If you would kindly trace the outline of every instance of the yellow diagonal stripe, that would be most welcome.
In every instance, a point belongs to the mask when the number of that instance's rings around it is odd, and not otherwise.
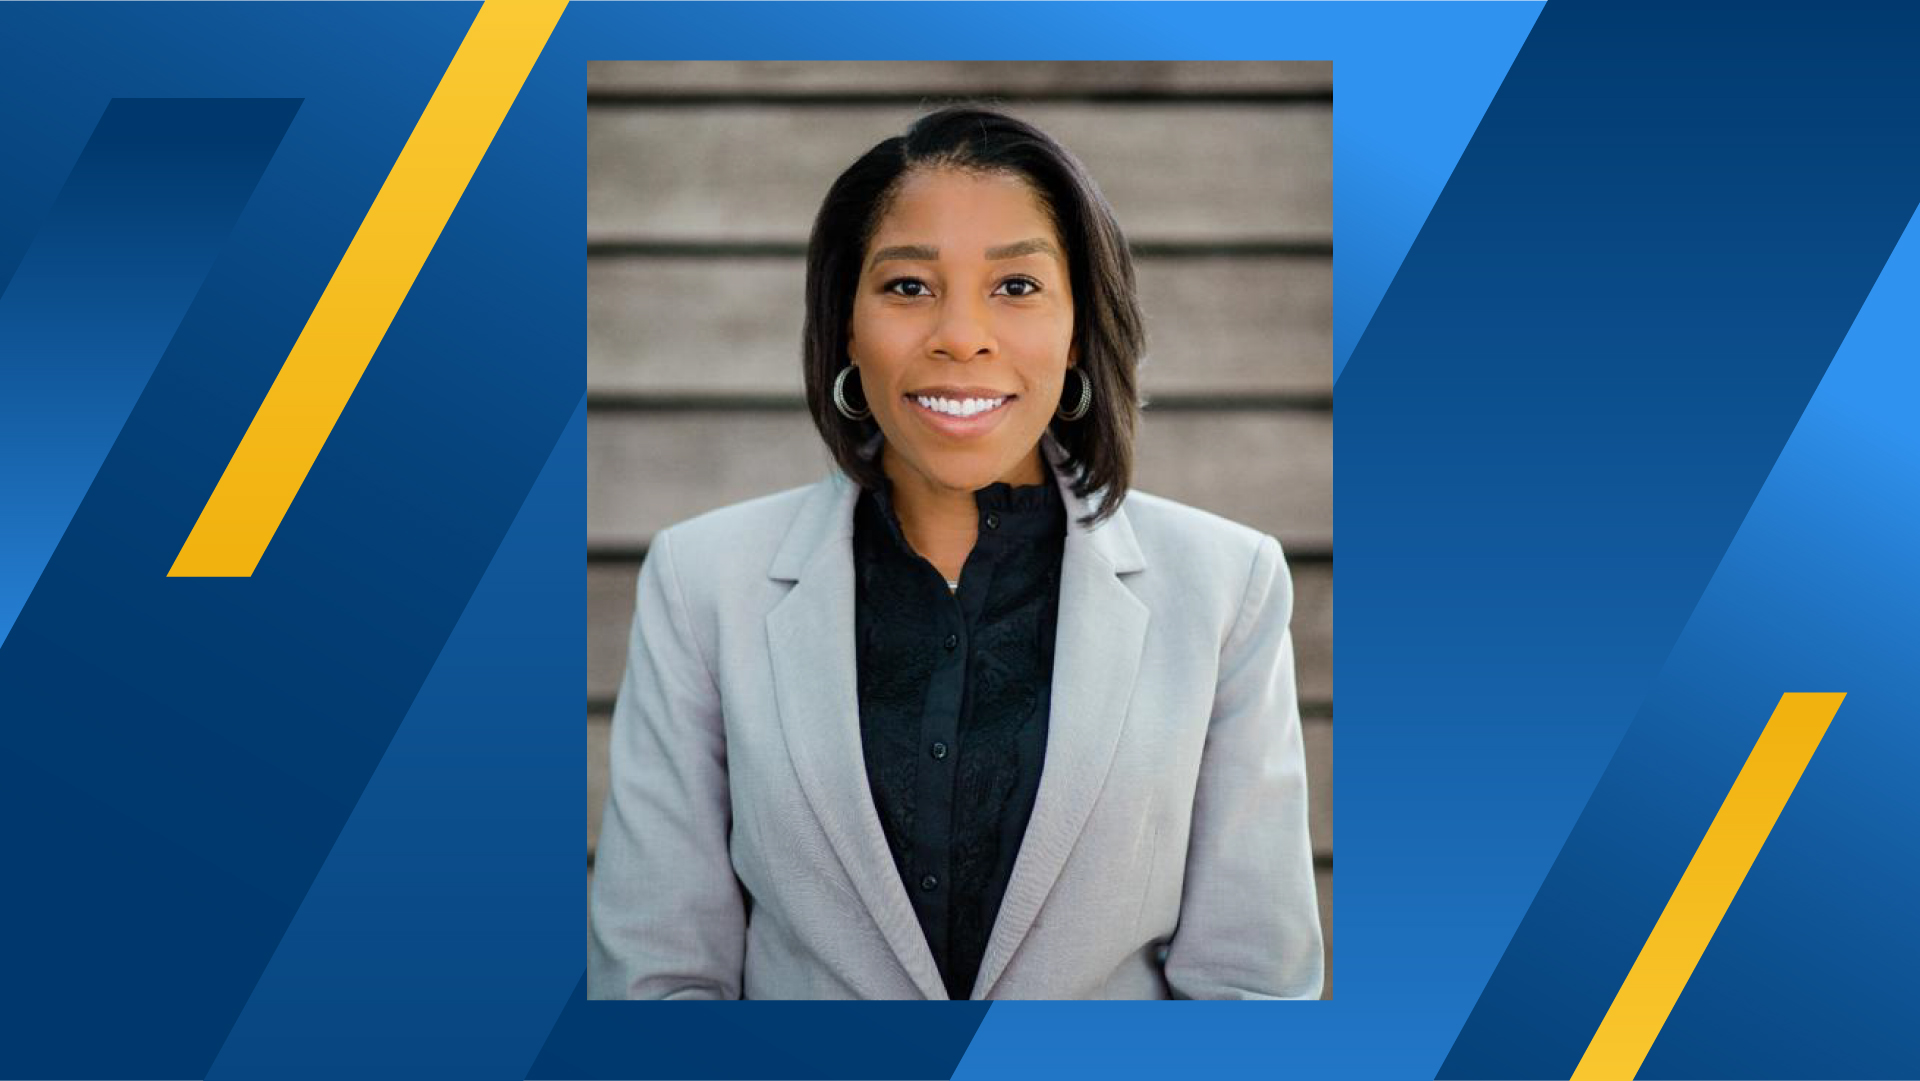
[[[251,576],[561,15],[566,0],[487,0],[477,15],[170,570],[169,576]]]
[[[1844,693],[1790,693],[1783,695],[1573,1074],[1574,1081],[1602,1081],[1634,1078],[1844,698]]]

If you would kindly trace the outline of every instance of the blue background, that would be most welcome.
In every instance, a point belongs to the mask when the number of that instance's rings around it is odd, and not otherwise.
[[[1537,1077],[1569,1073],[1782,691],[1848,691],[1847,700],[1645,1064],[1643,1077],[1916,1076],[1913,893],[1914,642],[1920,241],[1909,228],[1920,193],[1920,26],[1908,5],[1709,8],[1553,1],[1549,4],[867,6],[578,4],[565,14],[252,579],[168,580],[165,573],[462,37],[478,5],[7,5],[0,17],[0,661],[1,1071],[12,1076],[972,1076],[1250,1071],[1386,1077]],[[1295,1005],[785,1003],[652,1007],[583,1001],[585,915],[578,861],[583,661],[585,61],[589,59],[1119,58],[1334,61],[1336,519],[1341,539],[1339,997]]]

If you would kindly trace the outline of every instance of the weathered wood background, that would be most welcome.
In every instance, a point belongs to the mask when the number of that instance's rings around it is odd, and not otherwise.
[[[1322,915],[1332,957],[1331,64],[1310,63],[594,62],[588,69],[589,499],[587,722],[589,875],[605,793],[611,704],[623,670],[636,574],[653,531],[707,509],[820,478],[830,463],[802,409],[799,352],[805,238],[818,201],[836,174],[873,143],[899,132],[927,107],[958,99],[990,99],[1037,123],[1077,152],[1101,185],[1135,248],[1150,340],[1142,379],[1149,401],[1140,438],[1137,487],[1249,523],[1281,539],[1296,586],[1295,632],[1312,796],[1311,821]]]

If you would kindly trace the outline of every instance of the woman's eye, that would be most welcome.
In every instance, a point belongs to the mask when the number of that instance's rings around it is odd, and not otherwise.
[[[922,297],[930,295],[930,291],[925,283],[919,279],[907,278],[900,278],[887,282],[883,287],[883,291],[892,294],[905,297]]]
[[[1000,290],[1010,296],[1017,297],[1023,297],[1030,296],[1040,291],[1040,284],[1032,279],[1021,277],[1007,279],[1001,283]]]

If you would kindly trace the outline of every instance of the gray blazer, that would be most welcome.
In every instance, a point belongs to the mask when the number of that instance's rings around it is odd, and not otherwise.
[[[589,998],[945,999],[947,995],[881,830],[865,774],[857,712],[852,533],[857,486],[838,472],[816,484],[715,511],[658,533],[641,570],[629,662],[612,723],[611,776],[590,906]],[[1047,752],[1035,805],[972,992],[972,998],[1317,998],[1324,978],[1289,622],[1293,593],[1279,545],[1269,536],[1174,502],[1133,492],[1116,515],[1089,531],[1076,520],[1087,509],[1056,470],[1068,507]]]

